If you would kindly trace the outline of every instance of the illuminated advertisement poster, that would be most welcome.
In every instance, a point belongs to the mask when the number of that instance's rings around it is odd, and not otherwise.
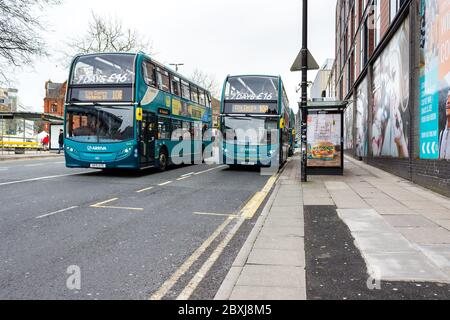
[[[346,110],[344,114],[344,146],[345,150],[352,150],[354,145],[353,134],[353,130],[354,126],[353,124],[354,112],[354,108],[353,103],[354,102],[350,102],[347,106]],[[349,99],[351,101],[354,99],[351,96]]]
[[[372,132],[371,140],[373,156],[378,157],[409,158],[409,140],[408,135],[410,124],[409,93],[409,19],[406,19],[393,37],[380,56],[374,64],[373,94],[374,94]]]
[[[341,114],[312,114],[308,116],[308,167],[341,167],[342,152],[341,147]]]
[[[368,153],[368,107],[369,103],[368,96],[368,83],[366,77],[360,84],[357,89],[356,112],[356,127],[355,148],[356,156],[361,157],[367,157]]]
[[[421,50],[420,61],[420,159],[433,159],[450,160],[450,2],[447,0],[428,0],[426,1],[421,1],[421,35],[420,48]]]

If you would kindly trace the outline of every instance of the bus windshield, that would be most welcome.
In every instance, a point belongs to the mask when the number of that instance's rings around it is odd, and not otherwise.
[[[272,133],[276,133],[278,128],[278,118],[265,118],[243,117],[225,117],[225,141],[232,143],[244,144],[248,143],[251,145],[263,145],[270,144],[272,139]]]
[[[134,64],[135,56],[128,54],[103,54],[99,55],[88,55],[77,58],[74,64],[71,82],[72,85],[124,84],[131,84],[134,82],[135,74],[135,69]]]
[[[133,107],[102,107],[98,106],[92,107],[68,106],[66,120],[67,126],[66,130],[67,138],[78,142],[101,143],[106,143],[119,142],[134,139],[134,133],[133,127],[134,115]]]
[[[229,78],[226,85],[225,94],[225,100],[259,100],[274,101],[278,100],[278,82],[277,78],[272,77],[250,76],[243,76],[241,77],[233,77]]]

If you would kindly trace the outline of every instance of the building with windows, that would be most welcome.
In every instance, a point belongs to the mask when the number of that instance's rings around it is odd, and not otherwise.
[[[311,99],[330,97],[330,93],[328,89],[329,83],[329,79],[330,79],[334,64],[334,59],[327,59],[323,65],[318,71],[316,75],[315,79],[310,89],[310,95]]]
[[[7,88],[0,88],[0,111],[13,112],[17,111],[18,101],[18,91],[17,89]]]
[[[450,196],[450,109],[450,0],[338,0],[336,8],[336,58],[330,81],[338,99],[350,101],[345,116],[346,149],[347,153],[368,163],[442,193]]]
[[[61,83],[54,83],[50,80],[46,82],[45,87],[44,109],[44,113],[46,113],[60,116],[64,116],[64,104],[65,96],[67,88],[67,82]]]

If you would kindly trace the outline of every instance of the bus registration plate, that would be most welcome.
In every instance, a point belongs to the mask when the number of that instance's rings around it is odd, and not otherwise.
[[[256,164],[253,162],[242,162],[241,165],[252,166]]]
[[[106,164],[90,164],[90,168],[98,169],[102,169],[106,168]]]

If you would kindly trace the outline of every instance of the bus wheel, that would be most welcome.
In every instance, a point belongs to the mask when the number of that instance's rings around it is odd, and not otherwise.
[[[167,169],[168,165],[168,160],[167,151],[165,149],[161,149],[159,155],[159,168],[161,171],[165,171]]]

